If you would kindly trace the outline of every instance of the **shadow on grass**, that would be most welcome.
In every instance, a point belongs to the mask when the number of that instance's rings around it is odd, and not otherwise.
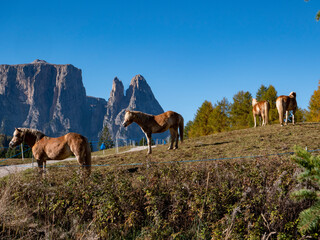
[[[210,144],[206,144],[202,143],[202,144],[195,145],[195,147],[199,147],[210,146],[220,145],[229,143],[231,142],[225,141],[223,142],[218,142]]]

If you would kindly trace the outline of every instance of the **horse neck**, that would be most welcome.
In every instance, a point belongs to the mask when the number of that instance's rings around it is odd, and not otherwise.
[[[41,132],[37,133],[25,132],[24,141],[27,145],[32,148],[38,140],[39,140],[45,135],[41,133],[39,133]]]
[[[142,113],[143,112],[137,112],[134,114],[134,118],[133,121],[137,123],[139,126],[143,126],[145,124],[146,120],[150,118],[150,115]]]

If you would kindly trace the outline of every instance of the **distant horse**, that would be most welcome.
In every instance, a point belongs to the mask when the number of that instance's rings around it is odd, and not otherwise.
[[[285,125],[287,125],[288,118],[288,114],[291,109],[292,111],[292,122],[294,126],[295,120],[294,122],[294,117],[297,107],[296,94],[295,92],[291,92],[288,97],[283,95],[278,97],[276,101],[276,106],[278,110],[279,116],[279,121],[282,127],[283,125],[283,116],[285,112],[286,114],[286,118]]]
[[[145,134],[147,138],[148,146],[148,154],[151,154],[151,137],[152,133],[160,133],[170,130],[171,137],[171,141],[170,145],[168,149],[172,149],[175,141],[175,149],[179,148],[178,147],[178,139],[180,134],[180,141],[183,142],[184,120],[182,116],[177,113],[172,111],[168,111],[159,115],[152,115],[137,111],[132,111],[126,110],[124,118],[123,126],[125,127],[129,126],[132,122],[136,122],[140,127]],[[179,135],[178,133],[178,127],[179,128]]]
[[[63,136],[56,138],[52,138],[47,136],[38,130],[26,128],[16,128],[13,134],[13,138],[8,145],[12,148],[24,142],[32,148],[32,152],[34,157],[37,161],[40,172],[45,169],[47,160],[62,160],[74,154],[78,162],[81,166],[85,168],[87,175],[90,175],[91,169],[91,149],[88,140],[83,136],[79,134],[75,133],[69,133]]]
[[[259,116],[260,118],[260,122],[262,126],[266,126],[264,125],[268,124],[269,116],[270,105],[268,101],[259,101],[259,102],[255,99],[253,97],[252,102],[253,109],[252,109],[254,120],[254,127],[256,127],[256,116]],[[261,119],[262,117],[262,121],[261,123]]]

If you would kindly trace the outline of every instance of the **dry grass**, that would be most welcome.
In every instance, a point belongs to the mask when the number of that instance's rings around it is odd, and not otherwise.
[[[93,159],[93,165],[112,165],[107,167],[94,167],[90,178],[84,179],[79,176],[77,167],[50,167],[46,178],[39,177],[36,171],[29,170],[21,174],[13,175],[0,180],[0,239],[196,239],[260,239],[268,235],[272,239],[296,239],[301,237],[296,228],[298,214],[303,209],[310,206],[310,202],[295,203],[289,197],[291,192],[301,187],[294,178],[299,171],[288,155],[191,163],[163,164],[152,164],[161,162],[259,155],[291,152],[294,145],[317,149],[320,145],[319,134],[320,125],[309,123],[283,127],[276,125],[226,132],[209,136],[186,140],[178,150],[167,151],[167,146],[157,146],[150,157],[146,155],[146,151],[115,154],[111,152],[104,156],[97,155]],[[130,163],[144,163],[137,166],[118,166]]]
[[[283,127],[279,125],[269,125],[265,127],[261,127],[225,132],[208,136],[185,140],[184,144],[180,144],[180,148],[176,150],[166,151],[168,145],[159,145],[153,149],[153,153],[147,157],[147,150],[140,152],[135,152],[118,155],[113,153],[106,157],[100,157],[96,158],[93,164],[118,164],[135,163],[160,162],[188,160],[211,159],[247,156],[251,156],[272,154],[289,152],[293,152],[293,146],[297,145],[311,149],[315,149],[320,148],[320,139],[319,137],[320,123],[299,123],[294,126],[290,125]]]

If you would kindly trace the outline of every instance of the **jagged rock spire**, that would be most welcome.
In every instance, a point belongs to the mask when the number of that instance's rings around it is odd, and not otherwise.
[[[123,98],[124,96],[124,87],[122,82],[116,77],[115,77],[113,81],[112,89],[110,95],[110,99],[112,99],[112,101],[118,101],[118,100]]]
[[[113,85],[108,102],[107,112],[105,118],[103,126],[107,125],[111,134],[112,134],[113,138],[120,138],[141,139],[144,135],[140,129],[136,124],[133,124],[127,128],[124,128],[122,125],[124,114],[126,109],[133,110],[141,111],[147,113],[156,115],[164,112],[162,108],[156,99],[150,87],[145,79],[142,75],[138,74],[131,79],[130,87],[126,91],[126,96],[123,95],[124,91],[123,84],[118,78],[114,78]],[[166,134],[158,138],[165,138],[167,134]]]

